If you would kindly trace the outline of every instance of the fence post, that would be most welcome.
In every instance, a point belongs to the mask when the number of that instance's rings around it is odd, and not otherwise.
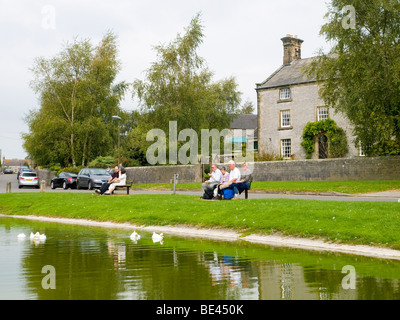
[[[46,192],[46,188],[47,184],[45,180],[42,180],[40,183],[40,192]]]
[[[11,182],[7,182],[6,187],[6,193],[11,193],[12,188],[11,190],[12,185]]]
[[[174,174],[173,185],[173,193],[175,196],[176,192],[176,186],[178,182],[179,176],[179,174]]]

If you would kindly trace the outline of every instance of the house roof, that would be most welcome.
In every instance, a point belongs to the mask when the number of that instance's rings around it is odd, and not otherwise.
[[[308,83],[317,81],[313,78],[307,77],[304,73],[304,67],[311,63],[315,58],[308,58],[306,59],[299,59],[292,62],[291,64],[282,66],[276,71],[265,81],[257,85],[257,90],[288,86],[292,85]]]
[[[241,115],[232,121],[231,125],[231,129],[240,129],[244,130],[249,129],[257,129],[258,125],[258,117],[257,115],[249,114],[244,114],[246,115]]]
[[[26,163],[30,163],[30,160],[12,159],[4,159],[3,167],[4,166],[15,167],[19,167],[24,165]]]

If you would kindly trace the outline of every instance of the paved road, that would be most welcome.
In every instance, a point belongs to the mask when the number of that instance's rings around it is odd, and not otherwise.
[[[318,195],[273,194],[257,193],[249,193],[249,199],[300,199],[312,200],[331,201],[351,201],[358,202],[362,201],[385,202],[396,202],[400,204],[400,191],[389,191],[387,192],[377,193],[365,195],[328,195],[324,196]],[[12,192],[15,193],[26,192],[39,193],[40,190],[28,188],[19,189],[16,175],[8,175],[0,174],[0,193],[6,193],[6,186],[7,182],[12,182]],[[172,194],[172,191],[131,190],[131,195],[149,195]],[[60,189],[52,190],[48,187],[45,192],[79,193],[92,193],[95,191],[83,190],[67,190],[67,191]],[[177,194],[200,196],[203,194],[198,191],[178,191]],[[122,194],[126,192],[125,190],[120,190],[117,192]]]

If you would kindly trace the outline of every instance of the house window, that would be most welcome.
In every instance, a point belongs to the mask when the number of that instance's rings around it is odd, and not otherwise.
[[[360,142],[359,149],[359,156],[362,157],[366,157],[366,155],[365,150],[361,143]]]
[[[329,108],[325,107],[318,107],[317,110],[317,121],[324,121],[328,119],[329,119]]]
[[[281,154],[283,158],[287,159],[291,157],[292,153],[292,146],[291,139],[283,139],[285,140],[281,140]]]
[[[285,88],[280,90],[280,100],[282,101],[286,100],[290,100],[291,98],[291,92],[290,88]]]
[[[280,112],[280,118],[281,122],[280,124],[281,128],[290,128],[291,126],[291,111],[289,110],[285,110]]]

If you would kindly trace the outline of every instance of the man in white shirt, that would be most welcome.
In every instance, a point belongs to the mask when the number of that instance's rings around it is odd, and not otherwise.
[[[222,174],[220,170],[218,169],[217,165],[213,164],[211,167],[212,173],[209,174],[210,180],[206,181],[202,186],[203,189],[206,194],[209,190],[212,193],[215,188],[221,183],[222,179]]]
[[[241,173],[239,169],[236,166],[235,162],[233,160],[229,162],[230,174],[230,178],[229,182],[230,184],[237,183],[241,178]]]
[[[218,187],[218,192],[219,196],[221,194],[221,190],[230,188],[231,186],[241,179],[241,173],[239,169],[235,167],[237,166],[236,165],[235,161],[232,160],[228,163],[230,171],[229,176],[229,182],[223,184]]]

